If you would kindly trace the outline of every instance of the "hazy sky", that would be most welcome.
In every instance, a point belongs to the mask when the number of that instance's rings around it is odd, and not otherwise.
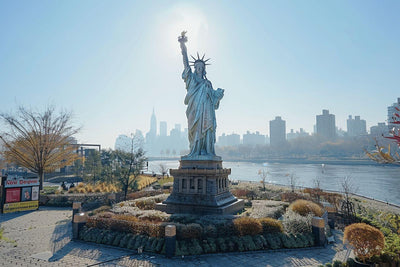
[[[187,30],[189,54],[206,53],[212,65],[207,67],[207,76],[215,88],[225,88],[225,95],[217,112],[218,136],[224,132],[242,134],[249,130],[268,134],[268,122],[278,116],[286,120],[287,130],[303,128],[310,133],[315,123],[315,116],[325,109],[336,115],[336,124],[345,130],[348,115],[358,115],[367,120],[367,127],[386,120],[388,105],[397,101],[400,79],[400,1],[142,1],[11,1],[0,1],[0,68],[1,112],[11,111],[22,105],[38,109],[51,105],[73,111],[76,124],[84,127],[78,138],[80,142],[100,143],[104,147],[113,147],[118,134],[128,134],[138,129],[147,132],[150,126],[150,117],[154,106],[158,121],[168,121],[168,132],[176,122],[187,128],[184,103],[185,89],[181,76],[183,65],[177,38],[182,30]]]

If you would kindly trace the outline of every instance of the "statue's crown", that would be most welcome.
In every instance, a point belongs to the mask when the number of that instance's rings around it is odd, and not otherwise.
[[[194,61],[190,61],[191,65],[192,66],[193,66],[197,63],[202,63],[206,66],[207,65],[211,65],[207,63],[206,62],[210,60],[210,58],[206,60],[204,60],[205,54],[204,54],[202,58],[199,57],[199,53],[197,53],[197,60],[195,57],[191,56],[192,57]]]

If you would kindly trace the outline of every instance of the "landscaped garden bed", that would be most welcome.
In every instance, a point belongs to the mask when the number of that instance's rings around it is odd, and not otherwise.
[[[154,209],[155,204],[161,202],[167,198],[168,194],[161,194],[153,196],[143,197],[118,203],[108,210],[101,209],[93,212],[86,225],[80,232],[79,238],[85,241],[117,246],[132,249],[141,248],[145,251],[157,253],[165,253],[165,227],[172,224],[176,226],[176,246],[175,255],[190,255],[208,253],[263,250],[287,248],[301,248],[314,246],[314,237],[311,232],[311,220],[313,215],[321,215],[322,210],[318,205],[311,202],[300,203],[301,211],[305,214],[301,215],[295,205],[285,202],[270,200],[254,200],[254,205],[250,204],[240,215],[210,215],[200,216],[188,214],[181,214],[171,215]],[[308,208],[314,204],[319,211]]]

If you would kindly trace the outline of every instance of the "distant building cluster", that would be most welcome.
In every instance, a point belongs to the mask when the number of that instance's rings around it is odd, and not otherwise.
[[[147,156],[156,157],[173,157],[183,155],[189,146],[188,137],[188,131],[186,127],[182,132],[180,124],[175,124],[175,126],[170,132],[167,136],[167,122],[163,121],[159,122],[159,134],[157,131],[157,122],[156,117],[154,109],[150,121],[150,129],[144,138],[142,133],[137,130],[135,136],[141,142],[143,146]],[[120,135],[117,139],[115,145],[115,149],[120,149],[129,151],[132,144],[132,138],[125,135]],[[137,140],[134,142],[138,142]]]
[[[143,144],[148,156],[159,157],[173,157],[182,155],[187,153],[189,147],[187,127],[182,131],[180,124],[175,124],[174,128],[170,130],[169,136],[167,130],[167,122],[160,120],[158,133],[157,128],[157,122],[154,109],[150,121],[150,129],[144,138],[140,131],[136,132],[135,136],[139,136],[142,140]],[[297,131],[291,128],[289,132],[286,131],[286,121],[277,115],[273,120],[269,121],[269,136],[258,132],[253,133],[249,131],[242,135],[234,133],[228,134],[223,133],[217,140],[216,145],[220,147],[231,146],[247,145],[251,146],[268,144],[272,147],[278,147],[284,145],[287,141],[294,140],[298,138],[310,136],[302,127]],[[314,126],[314,134],[322,137],[328,140],[333,140],[337,137],[346,136],[353,137],[364,136],[368,134],[366,120],[362,119],[359,115],[349,116],[346,122],[347,130],[338,129],[336,125],[335,115],[324,109],[321,114],[316,115],[316,123]],[[396,103],[394,103],[388,107],[388,124],[381,122],[369,128],[369,134],[374,137],[388,136],[389,132],[400,128],[398,124],[390,123],[394,121],[400,121],[400,98],[398,98]],[[125,135],[119,135],[115,144],[116,149],[129,150],[132,143],[132,138]]]

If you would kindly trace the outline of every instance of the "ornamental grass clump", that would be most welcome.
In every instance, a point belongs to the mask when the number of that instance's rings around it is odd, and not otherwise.
[[[260,222],[262,226],[262,230],[263,234],[274,233],[282,232],[284,231],[282,223],[278,220],[271,218],[262,218],[258,220]]]
[[[240,236],[251,235],[257,235],[261,233],[263,229],[261,223],[258,219],[249,217],[240,217],[242,218],[238,218],[233,221],[235,229],[238,233]]]
[[[376,255],[380,255],[385,245],[385,239],[383,233],[378,229],[374,227],[364,223],[357,223],[349,225],[345,229],[343,242],[345,243],[347,242],[354,247],[354,254],[364,263],[371,258]]]
[[[289,207],[289,209],[303,216],[305,216],[311,213],[315,215],[316,216],[320,217],[323,215],[323,211],[321,207],[317,204],[311,201],[299,199],[299,200],[294,201]]]

